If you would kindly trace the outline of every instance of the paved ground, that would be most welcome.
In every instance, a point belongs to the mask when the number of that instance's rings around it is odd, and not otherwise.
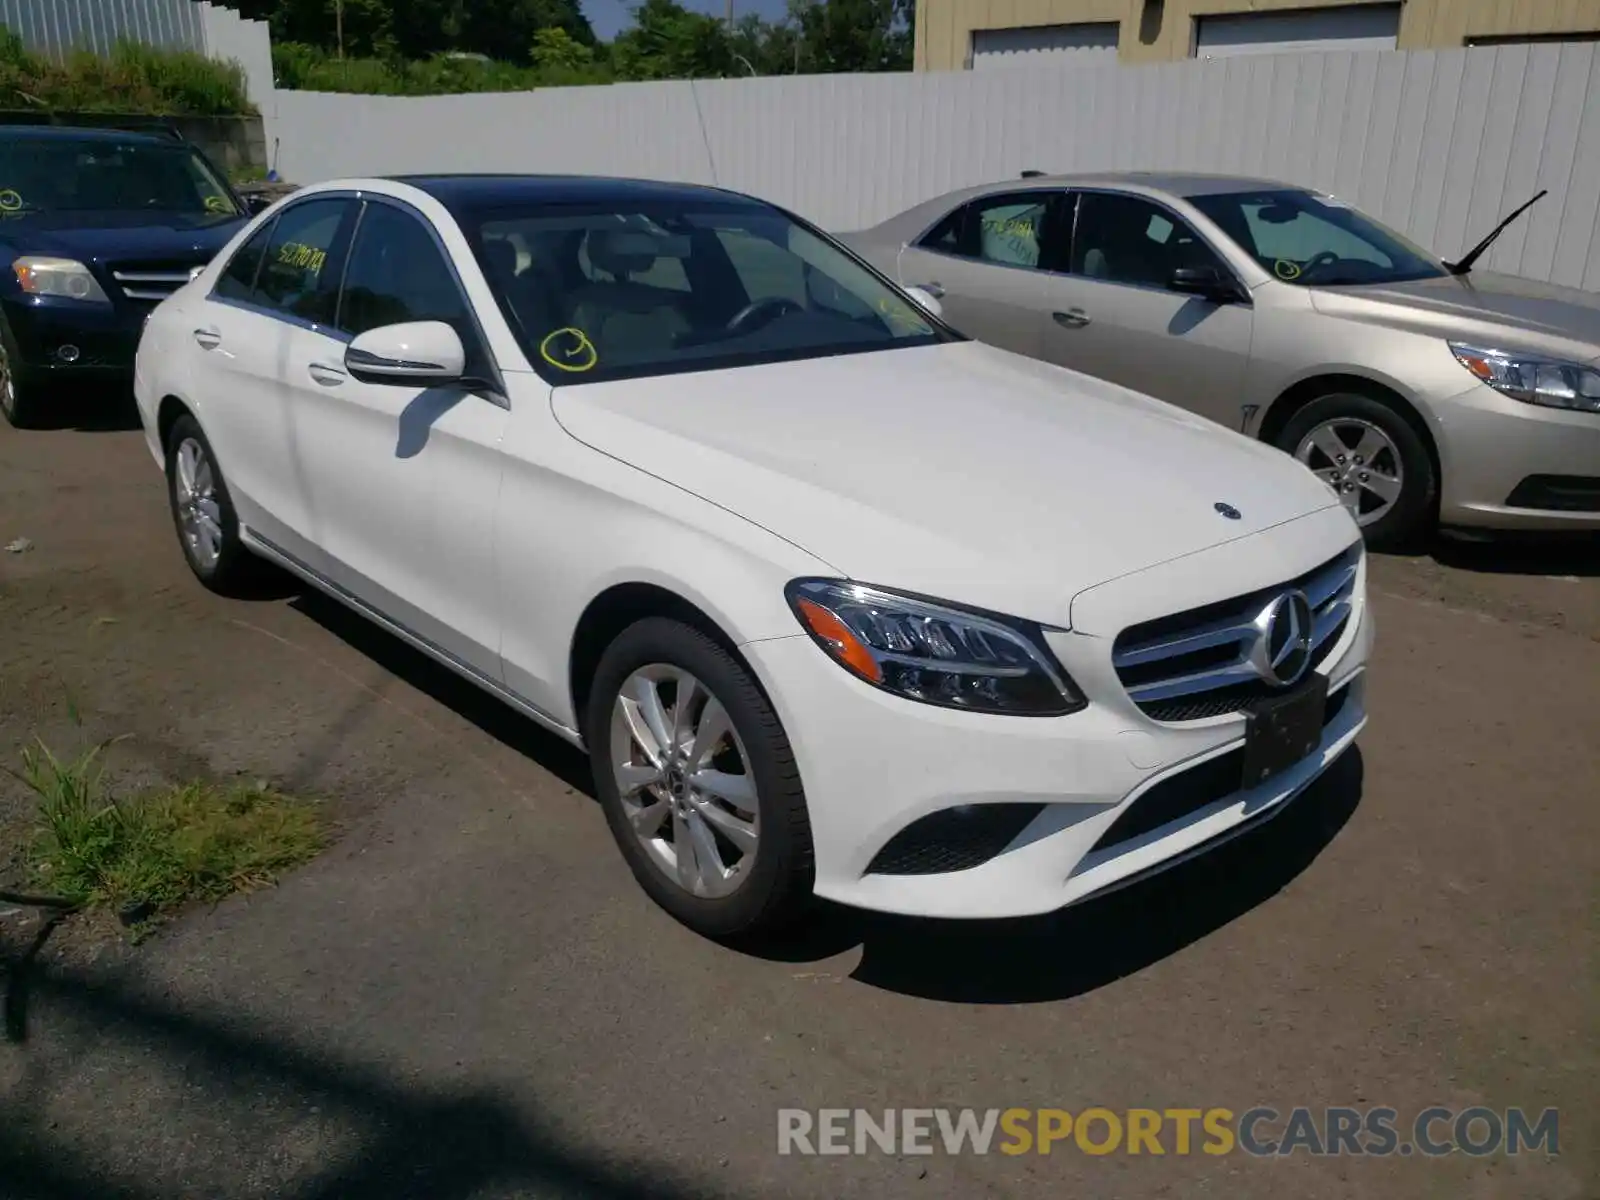
[[[122,776],[245,772],[328,798],[345,830],[334,850],[277,889],[199,913],[135,951],[70,930],[32,986],[27,1043],[0,1051],[0,1193],[64,1200],[107,1195],[457,1200],[488,1196],[1379,1197],[1563,1200],[1598,1197],[1596,943],[1600,925],[1600,554],[1475,550],[1375,564],[1379,637],[1370,728],[1335,780],[1226,853],[1045,923],[956,929],[827,913],[804,938],[758,956],[699,941],[648,905],[613,851],[578,757],[324,601],[290,595],[226,603],[190,581],[169,530],[159,479],[134,432],[77,428],[23,435],[0,429],[0,543],[25,534],[36,548],[0,558],[0,760],[37,732],[61,746],[126,733],[114,760]],[[1428,1105],[1561,1108],[1560,1158],[1334,1159],[1111,1155],[781,1158],[774,1152],[779,1107],[1225,1107],[1388,1104],[1408,1115]],[[16,836],[21,793],[0,780],[0,821]],[[15,912],[0,919],[13,944],[26,929]]]

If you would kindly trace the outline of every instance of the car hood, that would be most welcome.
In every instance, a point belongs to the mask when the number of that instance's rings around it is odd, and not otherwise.
[[[1336,503],[1330,491],[1293,458],[1183,411],[1120,387],[971,341],[716,371],[555,388],[551,399],[557,419],[572,437],[756,523],[820,559],[845,577],[1065,626],[1072,596],[1084,588],[1252,534]],[[1231,520],[1217,505],[1238,510]]]
[[[1314,289],[1311,300],[1318,310],[1335,315],[1356,315],[1357,308],[1388,323],[1459,338],[1513,336],[1518,344],[1547,350],[1585,362],[1600,356],[1600,294],[1504,274],[1474,271],[1467,274],[1389,284]]]
[[[205,261],[218,252],[248,219],[243,217],[111,212],[76,212],[32,215],[0,224],[0,238],[22,253],[57,255],[95,263],[125,260],[158,260]]]

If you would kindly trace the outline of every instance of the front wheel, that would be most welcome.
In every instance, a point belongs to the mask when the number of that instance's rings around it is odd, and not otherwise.
[[[777,716],[745,667],[708,636],[676,620],[649,617],[627,628],[603,654],[591,690],[586,729],[595,783],[613,835],[640,886],[662,907],[690,928],[712,938],[765,933],[791,921],[809,901],[813,874],[811,840],[803,792],[793,754]]]
[[[1292,454],[1332,488],[1357,522],[1371,547],[1397,550],[1413,544],[1431,523],[1438,484],[1433,462],[1420,434],[1398,411],[1380,399],[1357,393],[1332,393],[1317,397],[1294,414],[1277,439],[1278,447]]]
[[[0,415],[15,429],[28,429],[38,425],[42,416],[38,384],[22,372],[20,356],[8,325],[0,319]]]

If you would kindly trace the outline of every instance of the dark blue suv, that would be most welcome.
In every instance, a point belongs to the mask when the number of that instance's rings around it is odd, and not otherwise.
[[[202,153],[181,139],[154,134],[55,127],[0,127],[0,411],[15,426],[24,427],[41,417],[51,385],[73,380],[130,380],[139,337],[147,314],[220,249],[250,216],[250,209]]]

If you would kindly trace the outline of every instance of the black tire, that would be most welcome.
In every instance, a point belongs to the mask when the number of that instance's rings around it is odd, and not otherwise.
[[[793,922],[809,905],[814,877],[812,842],[802,785],[792,751],[776,713],[746,668],[709,636],[676,620],[652,617],[641,620],[624,630],[603,653],[591,687],[585,726],[596,788],[613,835],[637,882],[656,903],[685,925],[708,938],[721,939],[769,934]],[[727,896],[711,898],[690,894],[646,849],[629,824],[613,769],[613,709],[623,686],[635,672],[654,663],[689,671],[722,704],[747,755],[746,772],[755,778],[759,829],[753,863],[736,890]]]
[[[260,561],[241,542],[237,517],[223,474],[214,451],[194,417],[186,412],[176,420],[168,433],[165,448],[165,459],[169,504],[181,549],[192,572],[205,587],[221,595],[239,595],[255,580]],[[186,532],[179,494],[178,453],[187,441],[197,444],[210,467],[217,521],[222,531],[214,560],[206,561]]]
[[[43,406],[39,383],[28,375],[21,365],[20,353],[8,323],[0,318],[0,413],[11,426],[19,430],[35,428],[41,423]]]
[[[1361,421],[1377,427],[1392,443],[1402,474],[1400,495],[1385,514],[1362,527],[1368,546],[1380,550],[1407,550],[1419,544],[1435,523],[1439,482],[1433,461],[1420,433],[1391,403],[1366,393],[1339,391],[1320,395],[1299,409],[1281,430],[1275,444],[1287,453],[1294,454],[1304,438],[1319,426],[1337,420]]]

